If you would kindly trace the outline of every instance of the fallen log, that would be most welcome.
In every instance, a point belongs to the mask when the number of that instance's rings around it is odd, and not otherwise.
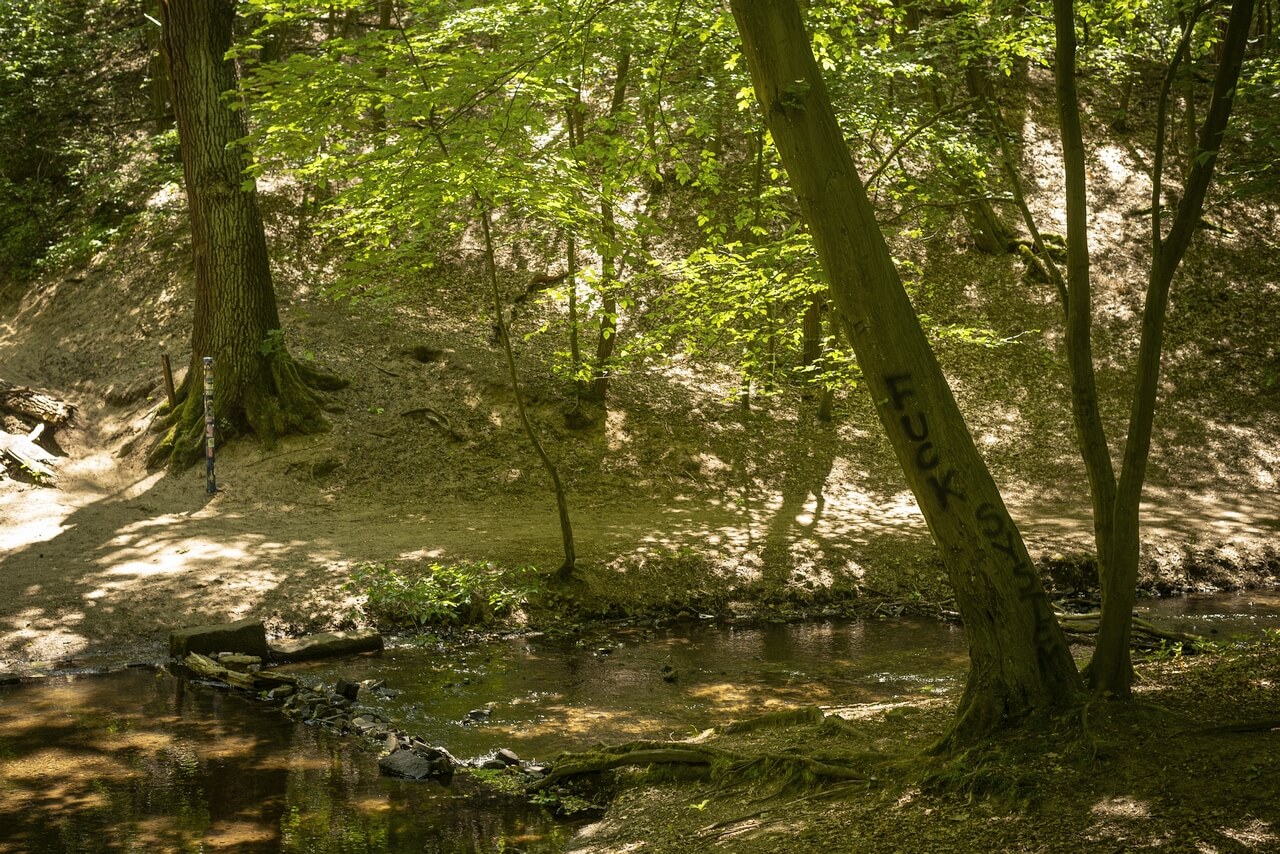
[[[0,409],[4,409],[42,421],[54,427],[60,427],[70,422],[75,416],[75,407],[44,392],[27,387],[19,386],[0,379]]]
[[[56,472],[46,464],[57,459],[51,454],[33,441],[40,436],[44,425],[38,425],[28,436],[16,435],[0,430],[0,456],[8,457],[20,465],[39,481],[50,482],[56,480]]]
[[[776,776],[789,776],[799,773],[809,777],[867,782],[869,778],[866,770],[815,757],[788,753],[739,753],[707,745],[684,742],[662,742],[642,740],[612,747],[604,747],[584,753],[562,755],[556,762],[551,773],[528,786],[528,791],[536,792],[567,779],[629,766],[677,765],[710,767],[721,764],[730,775],[739,775],[753,767],[771,769]]]
[[[208,657],[198,653],[191,653],[182,660],[183,665],[200,676],[250,691],[268,690],[283,685],[297,685],[297,678],[285,674],[248,673],[230,669]]]

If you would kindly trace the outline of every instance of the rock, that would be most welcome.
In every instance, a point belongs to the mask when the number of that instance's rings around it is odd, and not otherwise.
[[[386,775],[412,780],[420,780],[436,777],[450,777],[453,772],[453,766],[449,760],[448,755],[442,752],[433,759],[412,750],[399,750],[379,760],[379,769]]]
[[[486,770],[505,770],[508,766],[508,764],[496,758],[485,761],[480,767]]]
[[[506,748],[502,748],[497,751],[494,758],[509,766],[519,765],[520,761],[518,755]]]
[[[369,692],[378,693],[384,691],[386,684],[385,680],[379,679],[365,679],[358,684],[360,688]]]
[[[267,695],[268,700],[278,700],[290,698],[295,694],[296,689],[291,685],[280,685],[270,690]]]
[[[546,764],[531,762],[523,765],[521,770],[533,777],[543,777],[550,773],[551,766]]]
[[[194,652],[207,655],[227,651],[265,658],[269,655],[264,626],[261,621],[251,618],[228,624],[210,624],[176,629],[170,633],[169,646],[169,656],[181,659]]]
[[[662,678],[665,682],[672,683],[676,682],[679,676],[678,672],[674,667],[669,664],[664,663],[659,670]]]
[[[388,732],[385,738],[385,748],[388,753],[395,753],[399,748],[399,737],[393,732]]]
[[[361,687],[359,683],[354,683],[342,678],[337,681],[335,688],[335,693],[340,695],[346,699],[352,701],[356,700]]]
[[[479,709],[473,709],[467,713],[467,720],[474,721],[487,721],[491,716],[493,711],[489,708],[481,708]]]
[[[297,661],[383,651],[383,638],[378,632],[367,630],[352,632],[334,632],[311,635],[293,639],[285,639],[269,644],[270,655],[277,661]]]
[[[0,686],[5,685],[13,685],[21,683],[21,677],[17,674],[4,672],[0,672]]]

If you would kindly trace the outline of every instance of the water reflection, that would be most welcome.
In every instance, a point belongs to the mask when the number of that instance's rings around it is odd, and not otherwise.
[[[841,707],[948,691],[958,686],[969,664],[961,630],[930,620],[897,619],[854,623],[786,624],[747,628],[680,626],[663,631],[623,630],[574,641],[523,638],[480,645],[463,652],[408,648],[391,649],[380,657],[292,668],[312,679],[383,679],[401,695],[376,705],[386,717],[409,722],[409,728],[461,756],[479,756],[499,746],[511,747],[523,756],[550,758],[563,750],[584,748],[600,741],[686,736],[712,725],[774,709],[812,704]],[[469,710],[489,705],[493,714],[483,723],[463,722]],[[664,665],[675,671],[675,681],[663,680]]]
[[[1189,594],[1139,602],[1136,613],[1165,627],[1224,640],[1239,635],[1258,637],[1264,629],[1280,626],[1280,589],[1268,589],[1226,594]]]
[[[187,687],[166,674],[127,671],[100,677],[64,677],[0,690],[0,852],[91,852],[108,850],[350,852],[560,851],[573,830],[538,809],[467,785],[460,777],[453,787],[395,781],[379,775],[375,758],[352,741],[292,723],[279,714],[234,695]]]

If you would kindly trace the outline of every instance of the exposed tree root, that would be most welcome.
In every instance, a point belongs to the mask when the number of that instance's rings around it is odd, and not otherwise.
[[[1198,730],[1198,734],[1220,734],[1243,733],[1270,732],[1280,731],[1280,719],[1273,718],[1226,724]]]
[[[1132,619],[1132,644],[1140,646],[1152,646],[1164,641],[1194,645],[1204,643],[1207,639],[1202,636],[1165,629],[1155,625],[1135,615]],[[1101,617],[1099,612],[1083,614],[1069,614],[1057,613],[1057,618],[1065,632],[1078,635],[1096,635]]]
[[[643,767],[666,765],[705,767],[717,776],[742,777],[754,775],[780,776],[787,779],[802,778],[811,780],[828,779],[867,782],[869,778],[864,769],[836,763],[836,760],[793,754],[762,753],[758,754],[741,753],[705,745],[682,742],[635,741],[630,743],[562,757],[555,765],[551,773],[529,787],[530,791],[539,791],[568,779],[630,766]]]
[[[322,402],[316,391],[329,391],[344,388],[349,381],[294,360],[286,351],[267,355],[267,375],[262,382],[248,384],[237,393],[221,383],[216,389],[218,442],[222,442],[244,433],[253,433],[269,449],[283,435],[321,433],[329,427],[322,411]],[[189,373],[176,395],[178,406],[173,412],[162,407],[161,428],[167,428],[165,435],[148,455],[148,465],[153,467],[168,463],[180,469],[193,464],[204,455],[204,418],[203,397],[190,391],[193,372]]]

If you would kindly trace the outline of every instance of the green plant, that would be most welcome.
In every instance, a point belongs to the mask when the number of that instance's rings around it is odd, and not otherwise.
[[[421,629],[429,625],[486,623],[503,616],[534,592],[536,569],[530,566],[506,571],[484,562],[445,564],[433,562],[398,566],[383,564],[364,564],[356,567],[343,589],[363,595],[362,610],[365,616],[381,625]]]

